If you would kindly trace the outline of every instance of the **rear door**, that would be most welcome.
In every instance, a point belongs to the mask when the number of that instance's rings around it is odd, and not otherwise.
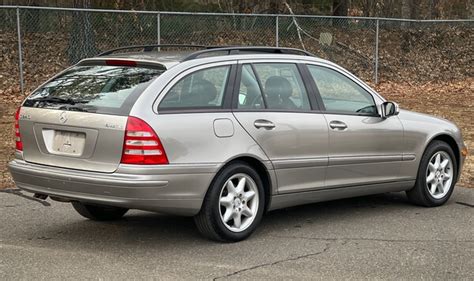
[[[399,179],[403,150],[403,127],[397,116],[382,118],[378,115],[377,105],[372,95],[357,83],[339,71],[324,66],[308,65],[309,72],[316,84],[318,92],[325,110],[325,115],[329,129],[329,162],[326,181],[327,187],[334,187],[378,183],[395,181]]]
[[[105,172],[112,172],[116,170],[121,160],[125,129],[128,115],[136,99],[151,82],[165,70],[161,67],[140,66],[133,62],[127,62],[122,66],[123,61],[108,60],[108,61],[76,66],[59,75],[42,86],[29,96],[23,104],[20,113],[20,132],[23,143],[23,157],[28,162],[75,169]]]
[[[328,157],[328,129],[323,114],[317,113],[317,105],[313,96],[308,95],[309,89],[304,85],[299,64],[292,62],[258,62],[241,64],[234,94],[233,107],[235,116],[242,126],[262,148],[273,164],[278,179],[278,189],[279,193],[306,191],[324,187],[325,174]]]

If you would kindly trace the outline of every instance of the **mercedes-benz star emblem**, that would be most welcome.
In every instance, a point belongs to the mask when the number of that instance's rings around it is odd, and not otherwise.
[[[64,124],[65,123],[66,123],[68,119],[67,116],[66,112],[64,111],[62,112],[61,112],[59,117],[59,121]]]

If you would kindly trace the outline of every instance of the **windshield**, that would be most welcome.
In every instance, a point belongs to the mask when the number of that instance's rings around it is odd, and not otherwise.
[[[163,69],[122,66],[90,65],[85,66],[76,66],[67,71],[44,85],[31,94],[25,101],[22,106],[31,107],[90,112],[123,115],[128,115],[132,106],[138,97],[153,80],[165,71]]]

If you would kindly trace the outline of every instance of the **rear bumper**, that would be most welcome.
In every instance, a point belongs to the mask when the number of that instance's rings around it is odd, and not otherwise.
[[[179,165],[147,166],[120,165],[116,172],[109,174],[60,168],[34,164],[17,159],[10,162],[8,166],[17,187],[29,192],[39,193],[71,200],[129,208],[191,216],[197,214],[201,207],[204,197],[212,179],[219,168],[218,164]]]

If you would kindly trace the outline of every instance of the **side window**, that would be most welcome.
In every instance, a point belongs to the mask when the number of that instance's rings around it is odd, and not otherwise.
[[[292,63],[260,63],[252,65],[256,73],[253,73],[251,65],[245,65],[242,69],[242,76],[239,94],[239,109],[249,105],[251,108],[261,108],[287,110],[310,110],[310,106],[307,93],[300,74],[296,65]]]
[[[256,75],[260,80],[265,96],[266,105],[268,109],[306,110],[310,110],[310,106],[306,90],[296,64],[271,63],[254,64]]]
[[[242,67],[241,80],[239,89],[238,104],[237,108],[242,109],[258,109],[265,108],[261,90],[256,77],[250,65],[247,64]]]
[[[216,67],[200,70],[190,74],[183,78],[170,89],[159,105],[159,109],[201,108],[220,108],[222,105],[227,82],[230,70],[230,66],[224,66],[220,67]]]
[[[324,67],[309,65],[307,66],[317,86],[325,107],[327,111],[334,112],[359,114],[364,115],[373,115],[377,114],[377,111],[375,103],[371,94],[366,91],[350,79],[338,72]]]

